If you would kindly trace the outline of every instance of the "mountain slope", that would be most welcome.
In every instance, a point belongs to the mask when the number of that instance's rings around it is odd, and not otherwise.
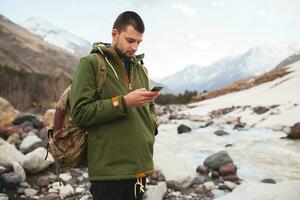
[[[252,48],[243,54],[235,57],[225,57],[210,65],[205,67],[189,66],[177,73],[162,80],[162,83],[177,91],[182,91],[186,89],[199,91],[216,89],[217,88],[222,87],[235,81],[253,76],[259,75],[271,70],[281,61],[295,52],[300,49],[300,38],[297,38],[271,45],[260,46]]]
[[[294,54],[285,59],[279,63],[276,67],[277,68],[281,68],[296,62],[300,60],[300,50],[298,51]]]
[[[51,44],[47,43],[39,37],[29,32],[24,28],[14,23],[3,16],[0,15],[0,78],[3,84],[0,85],[0,95],[10,102],[18,109],[25,110],[30,108],[34,105],[38,106],[45,105],[55,101],[61,93],[65,86],[65,82],[71,79],[76,65],[79,59],[79,57]]]
[[[53,44],[65,49],[72,53],[74,53],[82,56],[88,54],[92,45],[91,44],[91,43],[79,37],[64,30],[53,25],[47,21],[43,19],[39,18],[30,18],[21,24],[21,25],[27,29],[34,34],[38,35],[44,39],[46,41]]]

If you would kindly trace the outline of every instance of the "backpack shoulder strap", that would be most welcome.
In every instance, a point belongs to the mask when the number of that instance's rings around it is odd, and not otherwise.
[[[97,70],[96,85],[96,94],[99,95],[104,84],[106,79],[107,74],[106,73],[107,69],[106,68],[106,64],[102,55],[99,54],[101,53],[92,53],[96,56],[98,64],[97,66]]]

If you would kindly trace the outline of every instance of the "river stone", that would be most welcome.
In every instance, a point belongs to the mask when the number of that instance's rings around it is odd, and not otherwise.
[[[195,184],[199,185],[205,183],[207,180],[208,182],[208,177],[207,176],[199,175],[201,176],[196,176],[193,180],[193,184]]]
[[[287,137],[293,139],[300,139],[300,122],[299,122],[295,124],[294,124],[291,129],[291,130],[288,135]]]
[[[51,188],[47,191],[50,193],[58,193],[59,191],[57,189]]]
[[[165,194],[167,191],[167,186],[166,182],[159,182],[158,185],[151,185],[147,186],[146,194],[145,195],[147,200],[163,200],[163,198]]]
[[[10,135],[6,141],[11,144],[14,144],[15,145],[18,141],[20,139],[20,135],[17,133],[12,133],[14,134]]]
[[[83,196],[78,200],[88,200],[89,199],[89,195],[85,195]]]
[[[0,165],[0,174],[4,173],[7,169],[4,167]]]
[[[80,194],[85,193],[86,189],[82,187],[78,187],[75,189],[75,193],[76,193]]]
[[[72,176],[68,173],[62,173],[64,174],[60,174],[59,177],[61,179],[65,182],[66,182],[72,179]]]
[[[233,163],[229,163],[225,165],[224,165],[219,168],[219,172],[220,176],[223,176],[232,175],[236,174],[237,170],[236,164],[235,166]]]
[[[224,185],[229,189],[232,191],[237,185],[235,183],[228,181],[224,181]]]
[[[48,187],[48,186],[50,183],[49,177],[47,176],[41,176],[37,178],[36,182],[37,186],[41,187],[40,188],[44,187]]]
[[[15,118],[12,122],[12,124],[17,125],[19,125],[26,121],[32,122],[34,128],[39,129],[40,129],[44,127],[44,124],[34,115],[30,113],[26,113],[22,114]]]
[[[1,179],[2,187],[9,190],[12,189],[18,188],[17,187],[21,181],[21,176],[13,172],[8,172],[10,173],[5,173],[1,174]]]
[[[178,126],[177,130],[178,134],[181,134],[187,132],[191,132],[192,129],[189,127],[183,124],[179,125],[181,126]]]
[[[48,125],[53,125],[54,121],[55,109],[50,109],[46,111],[43,117],[43,120],[42,120],[45,125],[50,126]]]
[[[33,133],[29,133],[27,137],[25,138],[24,139],[21,143],[19,149],[20,147],[20,151],[24,153],[25,151],[29,152],[28,151],[27,149],[29,148],[36,143],[43,141],[37,136]]]
[[[254,107],[253,110],[256,114],[262,114],[270,110],[268,109],[270,108],[267,108],[263,106],[256,106],[258,107]]]
[[[2,135],[5,139],[9,137],[11,135],[17,133],[19,135],[20,135],[24,132],[23,131],[20,127],[17,126],[8,125],[0,127],[0,135]]]
[[[264,183],[275,184],[276,184],[276,181],[273,179],[267,178],[269,179],[264,179],[260,182]]]
[[[42,196],[39,197],[39,200],[61,200],[61,199],[58,195],[58,194],[53,193],[49,193],[49,194]]]
[[[9,197],[5,194],[4,193],[0,193],[0,200],[9,200]]]
[[[19,163],[21,163],[25,160],[25,156],[19,151],[16,149],[15,145],[10,144],[1,138],[0,139],[0,161],[1,165],[6,166],[12,166],[12,162],[15,161]]]
[[[208,157],[206,159],[204,162],[204,166],[208,167],[209,169],[218,170],[220,167],[229,163],[233,163],[233,161],[229,155],[226,151],[221,151]]]
[[[44,170],[50,165],[55,162],[54,161],[53,157],[50,152],[48,155],[47,160],[45,160],[45,158],[47,151],[45,148],[39,147],[41,148],[36,149],[33,151],[27,154],[26,154],[24,162],[23,161],[22,165],[27,172],[32,173],[36,173],[40,172]]]
[[[220,177],[220,173],[219,175],[218,171],[212,171],[211,174],[210,178],[211,177],[213,179],[218,179]]]
[[[207,182],[206,182],[203,184],[206,190],[211,191],[218,188],[218,186],[216,186],[213,182],[209,181]]]
[[[24,191],[25,195],[29,197],[31,197],[37,194],[38,191],[32,188],[26,188]]]
[[[229,134],[229,133],[223,130],[217,130],[219,131],[215,131],[214,134],[218,136],[230,135]]]
[[[27,154],[35,150],[36,149],[40,148],[41,147],[47,148],[47,142],[45,141],[42,141],[35,143],[25,150],[24,151],[24,152],[22,153]]]
[[[196,170],[196,172],[197,172],[201,175],[208,175],[209,171],[210,170],[206,167],[202,165],[199,165]]]
[[[28,130],[33,130],[34,128],[34,126],[32,122],[30,121],[25,121],[17,126],[21,127],[23,130],[23,131],[28,132]]]
[[[236,175],[226,175],[228,176],[224,176],[223,179],[225,181],[227,181],[236,182],[240,180],[238,176]]]
[[[20,175],[21,179],[21,183],[22,182],[26,180],[26,174],[23,168],[18,162],[14,161],[12,161],[12,163],[13,169],[16,174]]]
[[[61,186],[59,189],[59,196],[63,199],[66,197],[71,195],[75,193],[73,192],[75,192],[73,187],[69,184],[68,184],[64,186]]]

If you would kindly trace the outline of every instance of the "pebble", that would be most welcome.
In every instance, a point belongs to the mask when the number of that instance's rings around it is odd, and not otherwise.
[[[71,195],[74,194],[74,189],[70,184],[66,184],[68,185],[62,186],[58,189],[60,190],[59,192],[59,196],[63,199],[66,197]]]
[[[32,197],[37,194],[38,191],[32,188],[27,188],[24,190],[24,194],[29,197]]]
[[[60,174],[59,177],[60,178],[65,182],[66,182],[72,179],[72,176],[68,173],[62,173],[64,174]]]
[[[180,196],[182,194],[178,191],[175,191],[171,193],[171,195],[176,196]]]
[[[89,198],[89,196],[87,195],[85,195],[81,197],[80,200],[88,200]]]
[[[51,188],[47,191],[50,193],[58,193],[58,190],[53,188]]]
[[[228,181],[225,181],[224,184],[225,185],[231,190],[233,190],[236,186],[236,184],[232,182]]]
[[[75,193],[84,193],[85,192],[85,188],[79,187],[78,187],[75,189]]]
[[[210,191],[218,188],[218,186],[216,186],[213,182],[209,181],[210,182],[207,182],[203,184],[206,190]]]
[[[0,193],[0,200],[9,200],[9,198],[6,194]]]
[[[83,173],[83,177],[86,179],[88,179],[89,178],[88,173],[84,172],[86,173]]]

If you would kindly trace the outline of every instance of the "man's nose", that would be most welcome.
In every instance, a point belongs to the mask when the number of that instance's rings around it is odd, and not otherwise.
[[[135,43],[131,46],[132,50],[137,51],[139,44],[137,43]]]

